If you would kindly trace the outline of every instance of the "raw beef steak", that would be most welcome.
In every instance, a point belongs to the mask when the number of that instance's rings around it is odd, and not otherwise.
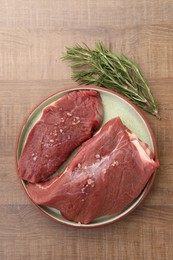
[[[53,207],[61,211],[62,215],[69,220],[86,224],[90,222],[97,217],[114,214],[120,212],[140,194],[151,176],[159,165],[158,161],[154,161],[154,156],[146,144],[139,140],[121,121],[118,117],[106,123],[97,134],[83,144],[66,169],[61,175],[56,177],[51,180],[41,184],[31,184],[27,185],[27,189],[33,201],[38,204]]]
[[[30,182],[35,183],[46,180],[51,175],[56,172],[58,168],[67,158],[72,151],[84,141],[90,138],[95,130],[100,126],[103,116],[103,107],[101,98],[98,92],[91,90],[83,90],[79,91],[74,91],[67,94],[55,102],[45,108],[40,119],[34,126],[30,132],[18,164],[19,173],[21,178]]]

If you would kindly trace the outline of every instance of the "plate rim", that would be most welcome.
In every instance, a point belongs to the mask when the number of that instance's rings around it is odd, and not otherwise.
[[[139,200],[135,205],[136,206],[131,205],[129,210],[123,214],[118,218],[114,218],[110,220],[105,222],[90,224],[90,223],[86,225],[85,224],[71,223],[62,221],[52,216],[48,213],[40,206],[34,202],[27,191],[25,184],[24,186],[24,181],[19,177],[18,170],[18,148],[22,131],[24,128],[29,118],[36,109],[43,103],[47,100],[56,95],[60,94],[64,92],[67,92],[79,90],[86,90],[93,89],[95,90],[107,92],[119,97],[132,106],[141,117],[145,123],[150,134],[153,146],[155,160],[158,160],[158,153],[156,141],[153,131],[148,120],[142,110],[126,97],[120,94],[115,91],[109,89],[94,85],[74,85],[76,86],[62,88],[59,90],[51,94],[46,96],[40,101],[35,104],[27,114],[24,118],[21,125],[20,125],[15,146],[15,163],[18,180],[23,189],[26,194],[29,201],[45,216],[57,223],[75,228],[93,228],[102,227],[113,223],[119,221],[123,218],[131,213],[141,204],[148,194],[154,181],[156,174],[157,169],[155,171],[150,178],[143,190],[138,197],[142,196]]]

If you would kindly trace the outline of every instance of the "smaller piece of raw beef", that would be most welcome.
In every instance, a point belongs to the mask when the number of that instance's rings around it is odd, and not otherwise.
[[[34,126],[30,132],[18,164],[19,174],[21,178],[30,182],[35,183],[46,180],[50,176],[56,172],[59,167],[68,157],[73,150],[83,142],[91,137],[93,133],[101,124],[103,116],[103,107],[101,98],[98,92],[91,90],[80,90],[71,92],[65,95],[55,102],[45,108],[40,119]]]
[[[159,165],[158,161],[154,161],[154,156],[146,144],[139,140],[122,122],[119,117],[108,121],[96,135],[84,143],[65,170],[61,175],[56,177],[51,180],[41,184],[30,184],[26,186],[31,198],[36,204],[49,206],[60,210],[63,216],[69,220],[86,224],[98,217],[114,214],[120,212],[139,195],[147,183],[151,176],[156,170]]]

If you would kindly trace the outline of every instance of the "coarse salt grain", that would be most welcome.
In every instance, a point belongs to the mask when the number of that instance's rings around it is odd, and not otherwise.
[[[112,166],[118,166],[119,164],[119,162],[118,161],[114,161],[112,164]]]
[[[81,168],[81,164],[79,162],[77,166],[79,167],[77,168]]]
[[[72,114],[68,112],[67,115],[68,116],[70,116],[71,118]]]
[[[100,154],[96,154],[95,158],[96,156],[96,159],[100,159],[101,155],[100,157]]]

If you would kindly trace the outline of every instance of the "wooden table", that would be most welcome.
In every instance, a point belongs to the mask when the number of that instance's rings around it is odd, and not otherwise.
[[[38,0],[7,0],[1,1],[0,14],[0,160],[1,164],[0,173],[0,259],[19,260],[28,259],[37,260],[52,259],[111,260],[115,259],[122,260],[126,259],[139,260],[169,260],[173,259],[173,105],[173,4],[172,0],[156,1],[119,0],[113,1],[93,0]],[[15,168],[14,151],[16,138],[21,124],[24,118],[34,105],[48,95],[61,89],[75,84],[70,78],[70,70],[66,62],[62,62],[61,58],[66,46],[72,46],[76,43],[86,42],[90,47],[94,46],[94,41],[102,41],[116,53],[122,52],[135,59],[149,83],[159,104],[162,120],[160,121],[150,115],[146,115],[153,129],[157,141],[161,166],[151,191],[141,206],[130,215],[121,221],[102,228],[85,230],[71,228],[55,223],[38,212],[29,202],[18,181]]]

